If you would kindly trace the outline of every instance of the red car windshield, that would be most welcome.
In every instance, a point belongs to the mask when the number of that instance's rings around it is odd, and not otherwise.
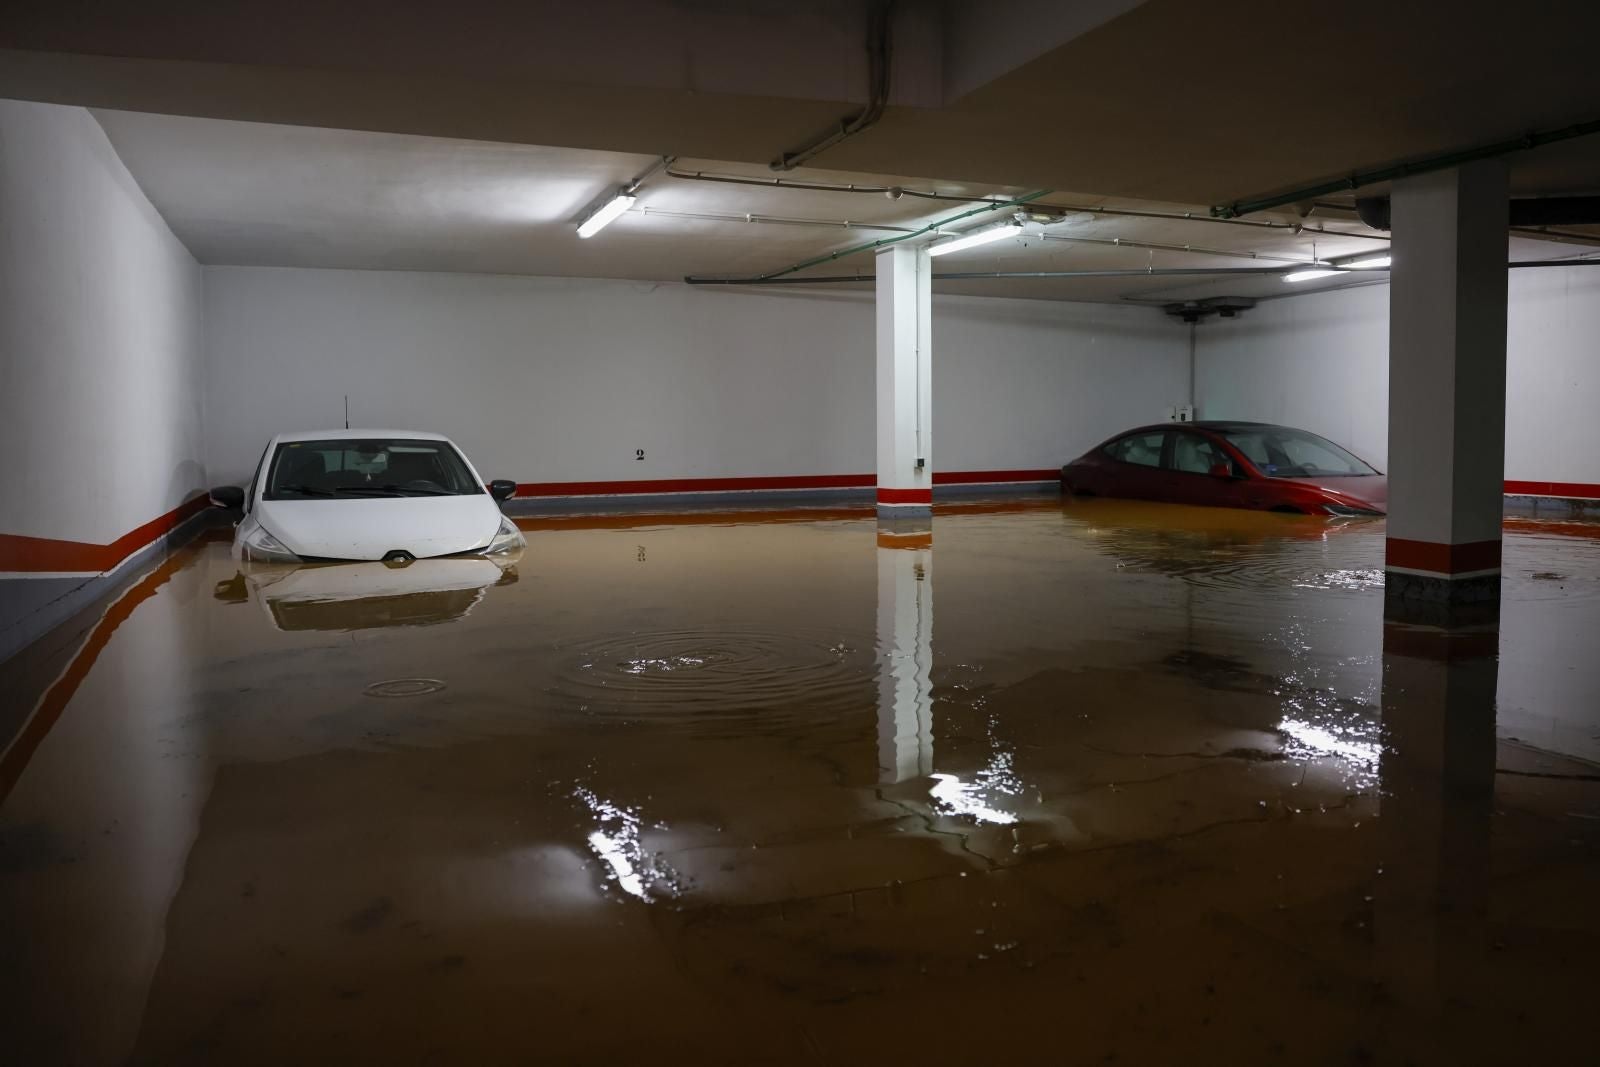
[[[1340,477],[1376,475],[1377,471],[1333,442],[1304,431],[1280,427],[1223,429],[1217,432],[1242,452],[1265,476],[1281,478]]]

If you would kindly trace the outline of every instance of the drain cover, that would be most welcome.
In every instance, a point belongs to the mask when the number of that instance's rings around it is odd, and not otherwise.
[[[403,678],[374,683],[366,687],[363,692],[368,696],[388,698],[398,698],[424,695],[440,691],[446,687],[446,683],[442,680],[427,678]]]

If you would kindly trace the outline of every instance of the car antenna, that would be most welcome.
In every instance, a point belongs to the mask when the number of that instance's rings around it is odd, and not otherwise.
[[[345,414],[344,427],[347,431],[349,428],[349,413],[348,394],[345,394],[344,399]]]

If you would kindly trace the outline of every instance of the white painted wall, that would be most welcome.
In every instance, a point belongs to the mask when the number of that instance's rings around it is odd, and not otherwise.
[[[1279,423],[1306,429],[1337,441],[1383,470],[1387,457],[1387,419],[1388,285],[1369,286],[1267,301],[1231,320],[1213,318],[1196,326],[1196,389],[1198,418],[1233,419]]]
[[[1383,469],[1387,466],[1388,285],[1372,285],[1268,301],[1233,320],[1214,320],[1198,326],[1197,391],[1201,417],[1251,419],[1299,426],[1338,441]],[[1509,279],[1506,459],[1507,480],[1600,483],[1600,339],[1600,268],[1578,267],[1513,270]]]
[[[485,476],[554,482],[867,473],[874,471],[874,314],[871,294],[697,288],[676,284],[477,275],[210,266],[205,270],[208,456],[219,481],[244,481],[273,433],[343,425],[343,395],[349,392],[352,426],[430,429],[455,437]],[[1037,469],[1055,467],[1126,425],[1155,419],[1188,392],[1185,332],[1149,309],[938,296],[934,297],[934,470]]]
[[[933,301],[935,470],[955,471],[1056,468],[1121,430],[1146,423],[1165,421],[1167,408],[1188,402],[1188,338],[1186,326],[1149,307],[993,298],[935,296]]]
[[[1600,484],[1600,267],[1522,269],[1510,271],[1506,447],[1508,479]]]
[[[4,412],[0,428],[0,533],[107,544],[175,507],[206,485],[202,455],[202,366],[199,333],[201,270],[137,187],[93,118],[85,109],[0,100],[0,394]]]

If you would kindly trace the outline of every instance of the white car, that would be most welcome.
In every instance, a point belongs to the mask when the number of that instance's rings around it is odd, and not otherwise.
[[[408,431],[334,430],[280,435],[269,442],[248,488],[221,487],[210,492],[214,504],[244,510],[232,547],[235,559],[257,562],[346,561],[399,561],[457,555],[497,555],[524,547],[525,539],[514,523],[503,515],[498,504],[516,491],[513,481],[494,481],[487,488],[458,448],[442,435]]]

